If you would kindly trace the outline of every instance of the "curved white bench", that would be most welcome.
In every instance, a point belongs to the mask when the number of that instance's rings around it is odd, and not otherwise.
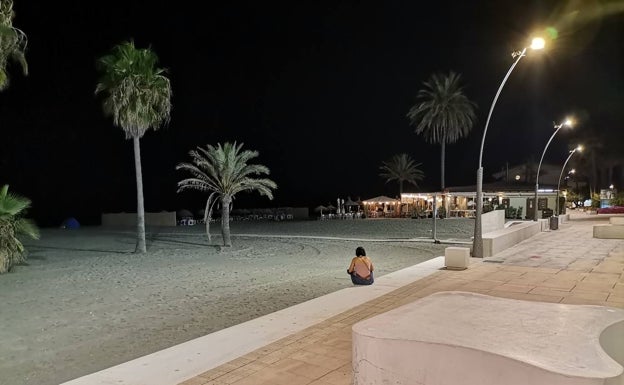
[[[510,247],[515,245],[541,232],[542,230],[542,223],[547,223],[547,220],[542,220],[538,221],[529,221],[519,222],[505,228],[482,234],[483,242],[483,257],[491,257]]]
[[[624,309],[586,305],[569,305],[516,300],[463,292],[440,292],[353,325],[353,365],[355,385],[382,384],[405,385],[425,384],[448,385],[525,385],[529,384],[572,385],[624,384]]]

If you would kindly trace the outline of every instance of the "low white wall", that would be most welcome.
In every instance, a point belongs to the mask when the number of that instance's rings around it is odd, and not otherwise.
[[[482,233],[486,233],[504,228],[505,222],[505,210],[494,210],[487,213],[482,214]]]
[[[137,213],[127,213],[124,212],[120,213],[102,213],[102,226],[136,226],[137,222]],[[152,226],[176,226],[176,212],[169,212],[163,211],[158,213],[145,213],[145,224]]]
[[[609,223],[613,225],[624,225],[624,217],[610,217],[609,219]]]
[[[483,257],[490,257],[512,246],[537,234],[542,230],[542,226],[541,221],[533,221],[529,222],[524,222],[513,225],[506,228],[489,232],[483,234]]]
[[[306,220],[309,219],[309,209],[306,207],[293,207],[290,212],[293,216],[294,219]]]
[[[593,226],[593,237],[601,239],[624,239],[624,225],[602,224],[598,224]]]

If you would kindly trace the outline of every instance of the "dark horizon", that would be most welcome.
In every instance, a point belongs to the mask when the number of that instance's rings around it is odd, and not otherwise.
[[[101,212],[136,211],[136,188],[131,141],[102,114],[101,100],[93,94],[98,76],[94,63],[114,46],[131,38],[139,48],[152,47],[171,80],[173,92],[171,123],[158,131],[148,131],[141,141],[145,208],[150,211],[204,208],[205,196],[195,192],[176,194],[176,182],[186,176],[174,170],[177,163],[188,160],[188,151],[202,145],[234,140],[261,154],[255,161],[267,166],[278,186],[273,202],[255,193],[236,195],[235,208],[268,207],[310,207],[335,202],[337,198],[365,199],[379,195],[397,196],[398,183],[386,183],[378,176],[380,163],[403,151],[422,164],[426,179],[416,188],[405,184],[405,191],[434,191],[440,188],[440,146],[429,144],[414,134],[405,116],[423,82],[434,72],[454,71],[462,75],[465,94],[478,105],[476,123],[468,137],[446,147],[446,186],[474,185],[482,134],[492,99],[513,60],[510,53],[524,48],[533,32],[556,26],[559,35],[541,53],[530,53],[520,61],[502,91],[489,126],[484,153],[485,176],[530,160],[538,160],[554,126],[571,113],[579,122],[573,133],[560,132],[549,148],[544,161],[560,165],[585,132],[608,140],[602,145],[620,150],[624,112],[624,8],[621,1],[502,1],[448,1],[425,5],[414,2],[299,2],[287,4],[246,2],[212,5],[207,12],[191,2],[145,2],[130,1],[88,5],[82,2],[16,1],[14,25],[27,33],[30,76],[24,77],[17,65],[9,64],[10,87],[0,94],[0,115],[5,137],[0,145],[0,184],[10,184],[10,190],[34,201],[30,214],[42,226],[58,226],[64,218],[73,217],[86,224],[98,223]]]

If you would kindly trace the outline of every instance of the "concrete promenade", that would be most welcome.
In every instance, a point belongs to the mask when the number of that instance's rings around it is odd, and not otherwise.
[[[441,270],[324,320],[293,334],[255,350],[179,383],[181,385],[347,385],[352,383],[351,354],[351,328],[354,323],[439,291],[459,290],[515,299],[572,304],[589,304],[624,308],[624,240],[592,238],[592,226],[607,220],[596,216],[574,215],[571,221],[560,225],[559,230],[541,233],[491,258],[472,260],[469,269],[462,271]]]
[[[587,304],[624,308],[624,239],[593,239],[593,225],[608,223],[608,217],[572,213],[571,220],[560,225],[559,230],[542,232],[490,258],[472,260],[468,269],[461,271],[444,270],[444,257],[439,257],[377,278],[374,285],[362,287],[350,286],[338,291],[124,363],[68,382],[62,385],[303,385],[346,385],[352,383],[352,326],[359,321],[385,312],[440,291],[464,291],[524,300],[571,304]]]

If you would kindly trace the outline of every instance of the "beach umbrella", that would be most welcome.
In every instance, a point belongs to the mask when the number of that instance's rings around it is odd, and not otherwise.
[[[349,198],[345,201],[344,206],[349,209],[349,212],[351,212],[351,207],[356,206],[359,208],[359,204],[356,202],[352,201],[350,197],[347,197]]]
[[[336,209],[336,207],[330,204],[326,207],[328,211],[335,211]]]
[[[327,207],[323,206],[324,205],[320,205],[318,206],[313,210],[316,212],[320,212],[322,216],[324,210],[328,210]]]

